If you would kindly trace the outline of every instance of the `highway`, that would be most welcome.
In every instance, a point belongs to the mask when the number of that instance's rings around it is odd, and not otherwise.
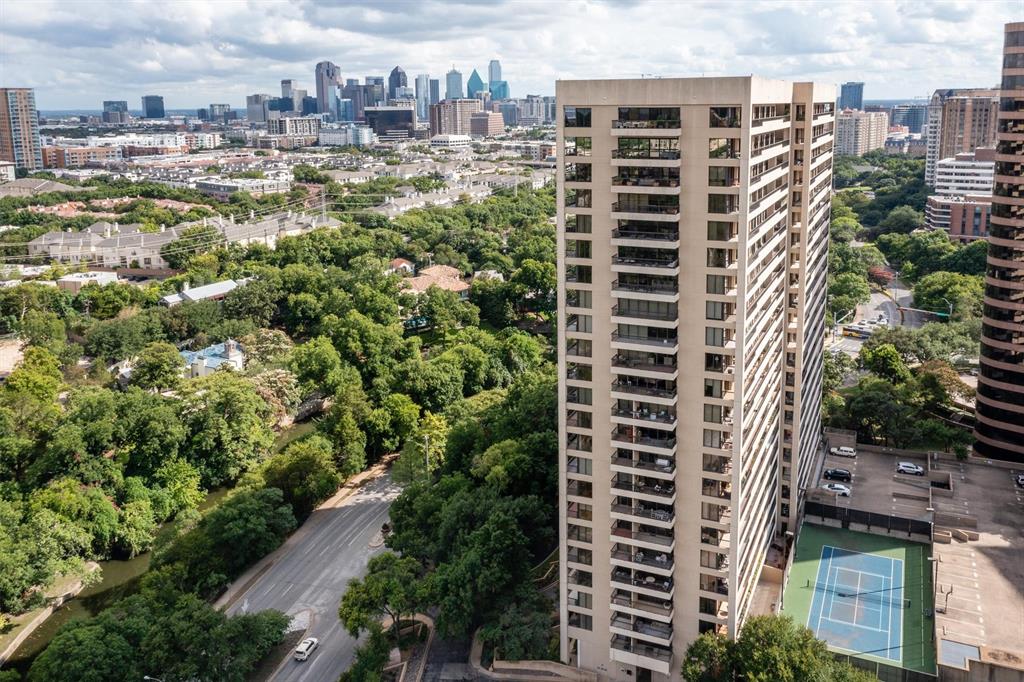
[[[307,636],[317,637],[321,644],[306,662],[299,662],[289,657],[271,679],[277,682],[336,682],[341,674],[352,662],[357,642],[343,630],[337,616],[338,605],[350,579],[363,576],[369,559],[384,548],[371,546],[387,517],[390,505],[400,491],[387,473],[368,482],[336,507],[317,509],[276,554],[277,558],[229,607],[228,614],[255,612],[267,609],[277,609],[293,617],[293,626],[308,627]]]

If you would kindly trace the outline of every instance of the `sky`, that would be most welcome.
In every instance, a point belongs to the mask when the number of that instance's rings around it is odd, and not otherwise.
[[[882,0],[826,1],[514,0],[325,1],[307,0],[0,0],[0,86],[34,87],[40,110],[99,109],[103,99],[126,100],[136,110],[143,94],[163,94],[168,109],[194,108],[222,102],[243,106],[247,93],[279,93],[282,78],[293,78],[312,93],[314,64],[327,59],[340,66],[343,78],[385,75],[396,65],[404,67],[411,86],[417,73],[441,79],[454,66],[467,79],[475,67],[485,79],[488,60],[499,58],[513,95],[553,94],[556,79],[744,75],[828,82],[865,81],[865,99],[904,99],[929,96],[935,88],[995,85],[999,78],[1003,23],[1024,20],[1024,0],[925,1]]]

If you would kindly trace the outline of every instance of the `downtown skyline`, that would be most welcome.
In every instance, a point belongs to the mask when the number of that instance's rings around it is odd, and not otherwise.
[[[95,109],[103,99],[125,99],[135,106],[145,94],[162,94],[169,109],[189,109],[217,101],[240,105],[248,93],[272,92],[281,79],[292,78],[309,90],[314,90],[313,67],[325,59],[338,64],[344,79],[387,74],[397,64],[410,74],[429,73],[437,79],[453,67],[468,75],[474,68],[485,74],[489,58],[500,58],[514,96],[553,94],[556,79],[741,75],[734,65],[754,59],[763,64],[757,71],[765,77],[838,83],[850,80],[865,80],[865,99],[906,99],[926,96],[937,87],[993,85],[990,66],[999,47],[986,38],[986,27],[1020,15],[1020,2],[962,3],[825,3],[751,2],[725,14],[718,3],[688,2],[685,13],[664,2],[570,2],[553,7],[526,1],[473,4],[442,2],[331,5],[311,1],[250,3],[240,0],[209,4],[176,1],[157,14],[148,4],[5,0],[0,11],[0,68],[6,85],[35,87],[40,110]],[[780,26],[795,27],[792,40],[778,40]]]

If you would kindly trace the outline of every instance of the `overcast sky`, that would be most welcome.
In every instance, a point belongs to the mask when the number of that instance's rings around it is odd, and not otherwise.
[[[312,92],[314,64],[327,59],[339,65],[345,78],[387,74],[397,63],[413,78],[421,72],[439,78],[454,65],[467,78],[475,67],[485,79],[488,59],[499,58],[513,95],[553,94],[555,79],[749,74],[824,82],[865,81],[866,99],[924,97],[939,87],[992,86],[999,80],[1003,23],[1024,20],[1024,0],[980,0],[957,2],[863,0],[844,2],[675,2],[667,0],[548,0],[320,2],[312,0],[162,0],[155,2],[120,0],[0,0],[0,85],[35,87],[39,109],[99,109],[103,99],[124,99],[136,110],[143,94],[162,94],[168,108],[192,108],[218,101],[241,106],[247,93],[278,93],[281,78],[293,78]]]

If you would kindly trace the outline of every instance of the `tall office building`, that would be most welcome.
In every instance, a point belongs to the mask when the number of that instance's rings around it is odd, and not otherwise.
[[[473,70],[467,82],[467,97],[472,98],[476,98],[482,93],[488,91],[486,86],[476,69]]]
[[[38,117],[33,88],[0,88],[0,160],[13,163],[15,167],[30,170],[41,170],[43,166],[42,148],[39,130]]]
[[[863,110],[863,94],[864,82],[848,82],[841,85],[841,91],[838,106],[840,110],[845,109]]]
[[[284,98],[289,99],[293,97],[293,90],[297,87],[295,79],[282,79],[280,84],[281,86],[281,97]]]
[[[337,111],[335,107],[336,89],[341,83],[341,72],[338,66],[329,61],[324,61],[317,64],[315,68],[315,85],[316,89],[317,113],[331,114],[337,117]]]
[[[835,151],[837,155],[861,156],[870,151],[884,147],[888,129],[888,114],[884,112],[868,112],[856,110],[843,110],[838,113],[836,124],[836,140]]]
[[[928,109],[927,105],[922,104],[918,105],[901,104],[893,107],[891,118],[891,126],[906,126],[909,133],[917,134],[922,132],[926,122]]]
[[[471,135],[471,118],[472,114],[483,111],[482,102],[477,99],[463,99],[447,99],[430,107],[429,116],[429,127],[431,136],[440,135]]]
[[[428,117],[428,108],[430,104],[430,81],[429,74],[418,74],[415,79],[415,94],[417,113],[417,117],[421,120],[426,120]]]
[[[499,60],[495,59],[489,62],[488,69],[488,81],[492,83],[502,80],[502,68]]]
[[[127,101],[104,101],[102,116],[101,120],[105,123],[120,124],[125,124],[130,122],[130,116],[128,112],[128,108]]]
[[[142,97],[141,101],[143,118],[148,119],[161,119],[165,117],[165,110],[163,97],[155,95],[148,95]]]
[[[400,96],[399,89],[408,87],[407,75],[401,67],[397,66],[391,71],[388,80],[388,99],[396,99]]]
[[[246,116],[249,122],[263,123],[267,121],[269,108],[268,106],[271,100],[275,99],[273,95],[267,94],[254,94],[246,97]]]
[[[440,100],[440,79],[430,79],[429,84],[429,105],[437,104]]]
[[[1006,24],[995,165],[995,183],[989,227],[985,300],[983,315],[980,371],[976,396],[975,454],[982,457],[1024,463],[1024,303],[1024,165],[1024,22]]]
[[[462,78],[462,74],[454,68],[446,74],[446,90],[445,99],[458,99],[463,97]]]
[[[958,153],[974,151],[978,147],[992,146],[995,141],[999,91],[990,89],[947,89],[935,91],[929,103],[927,117],[925,183],[934,187],[936,166],[939,160],[954,156]]]
[[[558,313],[561,659],[615,681],[679,680],[684,650],[701,632],[718,631],[734,637],[744,622],[769,546],[794,527],[819,446],[822,363],[835,94],[834,87],[743,77],[726,78],[560,81],[556,84],[558,121]]]

